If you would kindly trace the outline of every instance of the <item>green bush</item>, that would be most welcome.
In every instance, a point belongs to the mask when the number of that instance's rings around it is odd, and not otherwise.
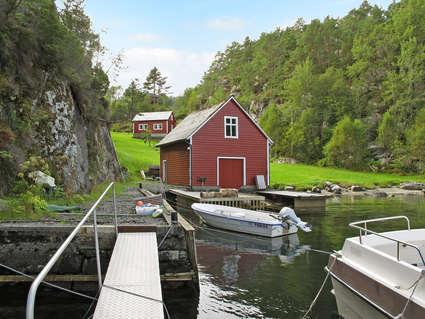
[[[24,208],[26,212],[36,213],[40,213],[46,211],[47,209],[47,202],[38,195],[33,194],[31,191],[27,191],[20,196],[20,199]]]
[[[117,122],[112,124],[111,131],[118,132],[123,132],[132,133],[133,131],[132,122],[128,121],[124,121],[126,122]]]

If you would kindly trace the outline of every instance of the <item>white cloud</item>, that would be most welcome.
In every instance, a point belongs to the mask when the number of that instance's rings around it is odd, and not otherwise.
[[[243,29],[245,25],[245,21],[239,18],[223,17],[222,18],[218,18],[212,19],[207,22],[207,26],[212,29],[221,30],[239,30]]]
[[[148,42],[152,41],[159,40],[160,36],[156,34],[150,33],[141,33],[137,34],[134,34],[129,36],[129,39],[133,41],[139,41]]]
[[[125,88],[133,79],[138,78],[142,84],[150,70],[156,66],[164,76],[168,77],[167,83],[172,86],[170,90],[173,96],[181,95],[186,88],[194,86],[199,83],[204,73],[208,68],[214,57],[215,52],[196,52],[186,51],[169,48],[144,48],[137,47],[123,51],[123,62],[126,67],[120,74],[115,81]]]

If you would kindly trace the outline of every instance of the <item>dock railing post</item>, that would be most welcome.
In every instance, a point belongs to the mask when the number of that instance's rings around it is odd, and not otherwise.
[[[115,183],[113,186],[113,200],[114,212],[114,216],[115,228],[116,236],[118,236],[118,224],[117,217],[116,200],[116,196]]]
[[[95,242],[96,260],[98,276],[98,281],[99,289],[103,288],[102,287],[101,267],[100,260],[100,256],[99,245],[98,236],[97,225],[96,208],[93,212],[93,218],[94,230]]]

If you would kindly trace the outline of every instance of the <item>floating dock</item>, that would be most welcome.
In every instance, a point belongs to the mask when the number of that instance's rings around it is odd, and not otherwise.
[[[253,194],[239,193],[237,197],[204,198],[201,197],[200,192],[194,191],[189,191],[178,189],[170,189],[167,194],[167,200],[169,200],[176,209],[191,210],[191,205],[194,203],[205,203],[235,207],[251,209],[256,210],[263,210],[265,207],[265,197],[257,194]]]
[[[289,191],[269,190],[267,191],[258,191],[257,193],[265,197],[269,201],[271,202],[272,206],[276,208],[284,206],[289,206],[297,210],[316,209],[324,210],[328,196],[322,194],[305,192]]]
[[[159,267],[157,238],[155,232],[139,232],[135,233],[119,233],[115,245],[105,278],[96,307],[93,319],[132,318],[164,318]]]

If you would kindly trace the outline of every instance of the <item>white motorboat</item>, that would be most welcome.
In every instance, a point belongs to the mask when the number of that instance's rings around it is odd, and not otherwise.
[[[198,213],[205,222],[207,224],[214,227],[239,232],[268,237],[276,237],[297,233],[298,227],[306,231],[310,231],[310,226],[306,223],[301,221],[295,214],[292,209],[288,208],[283,209],[279,215],[268,212],[255,211],[241,208],[210,204],[195,203],[191,206],[194,211]]]
[[[330,257],[327,269],[330,273],[339,312],[345,319],[376,318],[395,318],[414,319],[425,318],[425,267],[424,263],[425,243],[425,229],[411,229],[409,219],[405,215],[383,218],[373,219],[350,223],[350,226],[359,230],[359,236],[345,239],[342,250],[334,253]],[[404,219],[407,223],[407,229],[380,233],[370,230],[370,223]]]

